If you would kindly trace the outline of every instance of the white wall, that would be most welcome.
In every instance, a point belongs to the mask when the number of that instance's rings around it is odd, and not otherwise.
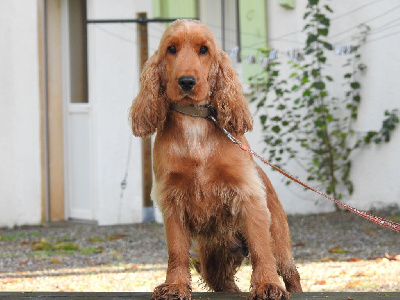
[[[37,224],[41,222],[41,168],[40,145],[40,121],[38,49],[38,36],[37,3],[31,0],[15,1],[0,1],[0,121],[0,156],[1,160],[0,167],[0,227],[28,224]]]
[[[38,224],[41,220],[41,189],[40,118],[37,1],[26,0],[14,1],[0,1],[0,158],[0,227],[27,224]],[[131,134],[127,118],[130,105],[138,90],[138,54],[136,24],[104,24],[100,25],[89,25],[89,101],[92,105],[93,155],[93,186],[96,205],[96,219],[102,224],[142,222],[142,203],[140,138],[133,138],[127,188],[121,200],[120,183],[124,177]],[[363,86],[363,101],[360,107],[359,119],[354,128],[360,132],[379,129],[384,110],[400,107],[397,71],[400,67],[400,58],[397,53],[400,45],[398,35],[389,35],[398,31],[397,26],[384,31],[372,31],[368,43],[363,49],[363,57],[368,66],[367,73],[360,79]],[[363,209],[368,209],[372,206],[378,207],[400,202],[400,187],[397,183],[397,174],[400,167],[400,157],[396,155],[400,146],[400,130],[397,129],[390,144],[376,145],[354,155],[352,175],[356,191],[347,203]],[[400,11],[398,0],[369,1],[355,0],[351,1],[340,0],[329,2],[335,12],[331,28],[331,36],[345,32],[333,39],[334,43],[355,33],[354,27],[360,22],[371,20],[368,24],[374,29],[384,25],[394,19]],[[278,1],[267,1],[269,44],[280,50],[301,48],[304,38],[301,31],[306,0],[297,0],[295,10],[287,10],[278,5]],[[282,176],[264,167],[273,182],[288,213],[316,213],[334,210],[331,202],[293,185],[288,187],[282,183]],[[113,0],[88,0],[88,19],[119,18],[136,18],[136,12],[147,11],[151,19],[151,1],[118,0],[118,5]],[[164,29],[164,24],[149,24],[150,54],[157,48],[159,39]],[[254,149],[261,152],[264,147],[259,123],[256,115],[254,131],[248,137]],[[332,56],[330,62],[338,72],[344,62],[344,57]],[[307,178],[296,165],[289,165],[287,170],[301,178]],[[297,33],[282,37],[282,35],[293,32]]]
[[[94,183],[95,197],[97,204],[97,214],[96,218],[101,225],[121,223],[142,222],[141,139],[132,136],[128,119],[128,110],[138,91],[139,68],[138,64],[137,25],[132,23],[125,24],[90,24],[88,29],[89,57],[89,101],[92,106],[94,141],[94,156],[95,174]],[[93,0],[88,2],[88,19],[135,19],[137,12],[148,12],[148,17],[151,17],[151,1],[119,1],[117,6],[115,1],[105,0]],[[120,184],[124,176],[127,161],[129,141],[132,137],[131,161],[128,167],[129,175],[127,181],[127,187],[121,200],[120,196],[121,191]],[[151,53],[156,49],[154,45],[163,31],[149,24],[150,49]]]
[[[398,71],[400,67],[400,58],[397,53],[400,46],[400,41],[398,34],[390,35],[398,31],[398,26],[380,32],[374,28],[382,30],[382,26],[398,17],[400,11],[399,2],[395,0],[375,1],[367,3],[361,0],[345,1],[345,0],[327,2],[335,12],[332,14],[330,40],[335,46],[338,42],[346,44],[357,31],[355,27],[360,23],[365,22],[372,28],[367,44],[363,47],[362,56],[368,67],[366,74],[361,77],[363,99],[359,111],[359,119],[353,128],[358,132],[365,132],[371,130],[379,130],[383,117],[383,112],[387,109],[400,108],[400,91],[398,87]],[[400,186],[398,182],[398,171],[400,167],[400,159],[397,154],[400,148],[400,127],[394,134],[390,144],[374,145],[354,154],[353,158],[352,179],[355,186],[354,194],[344,202],[362,209],[369,209],[373,207],[382,207],[397,203],[400,206]],[[278,5],[278,1],[267,1],[269,42],[270,46],[282,51],[286,51],[295,48],[302,48],[304,44],[304,36],[301,30],[304,26],[303,15],[307,0],[297,0],[295,10],[288,10]],[[265,168],[275,187],[288,214],[303,213],[315,213],[333,210],[332,204],[327,200],[293,185],[288,187],[282,182],[282,175]],[[338,75],[343,74],[342,67],[346,58],[333,55],[329,58],[329,62],[333,67],[333,72]],[[254,132],[249,135],[250,139],[257,150],[261,151],[264,147],[260,134],[260,129],[256,127]],[[307,176],[294,164],[290,164],[286,169],[304,180]],[[337,84],[331,93],[341,96],[341,85]],[[254,119],[258,126],[258,117]]]

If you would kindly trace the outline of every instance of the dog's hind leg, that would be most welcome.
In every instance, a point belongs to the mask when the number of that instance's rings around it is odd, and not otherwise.
[[[199,245],[199,264],[197,268],[207,286],[212,290],[216,292],[238,292],[240,291],[235,282],[235,275],[238,268],[241,264],[244,257],[242,254],[232,252],[226,245]]]
[[[267,192],[267,205],[271,215],[271,221],[270,230],[272,238],[272,251],[276,261],[278,274],[283,278],[287,291],[292,292],[302,292],[302,288],[300,282],[300,276],[295,265],[291,250],[291,243],[287,217],[274,189],[270,181],[261,168],[258,168],[259,173],[264,182]]]

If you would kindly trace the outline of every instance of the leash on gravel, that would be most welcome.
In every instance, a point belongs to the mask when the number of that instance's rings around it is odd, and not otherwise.
[[[200,117],[210,121],[214,122],[217,127],[222,130],[229,139],[235,144],[239,146],[242,150],[247,152],[261,160],[263,163],[268,165],[291,180],[304,187],[324,197],[338,205],[360,216],[377,224],[397,232],[400,232],[400,224],[371,214],[355,208],[335,199],[316,189],[310,186],[274,165],[266,159],[251,149],[236,138],[224,128],[219,125],[216,120],[216,110],[210,104],[197,106],[191,105],[183,106],[176,103],[172,103],[170,108],[180,113],[196,117]]]

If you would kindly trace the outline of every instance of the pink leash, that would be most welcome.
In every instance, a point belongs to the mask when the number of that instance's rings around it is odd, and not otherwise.
[[[324,197],[338,205],[352,212],[373,222],[380,225],[400,233],[400,224],[392,221],[387,220],[383,218],[376,216],[355,208],[339,201],[312,187],[303,182],[274,165],[254,151],[245,145],[228,132],[225,128],[219,126],[216,120],[213,116],[208,116],[208,119],[212,120],[226,135],[233,143],[237,145],[243,150],[258,158],[264,163],[268,165],[282,174],[293,181],[306,188]]]

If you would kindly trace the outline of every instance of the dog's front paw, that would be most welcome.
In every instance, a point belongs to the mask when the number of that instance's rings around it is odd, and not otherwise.
[[[191,298],[191,287],[185,284],[169,284],[165,283],[156,287],[153,292],[151,296],[151,300],[190,300]]]
[[[278,300],[289,299],[291,294],[287,292],[284,287],[279,284],[273,283],[266,283],[264,284],[259,284],[252,286],[252,287],[249,294],[247,299],[250,300]]]

